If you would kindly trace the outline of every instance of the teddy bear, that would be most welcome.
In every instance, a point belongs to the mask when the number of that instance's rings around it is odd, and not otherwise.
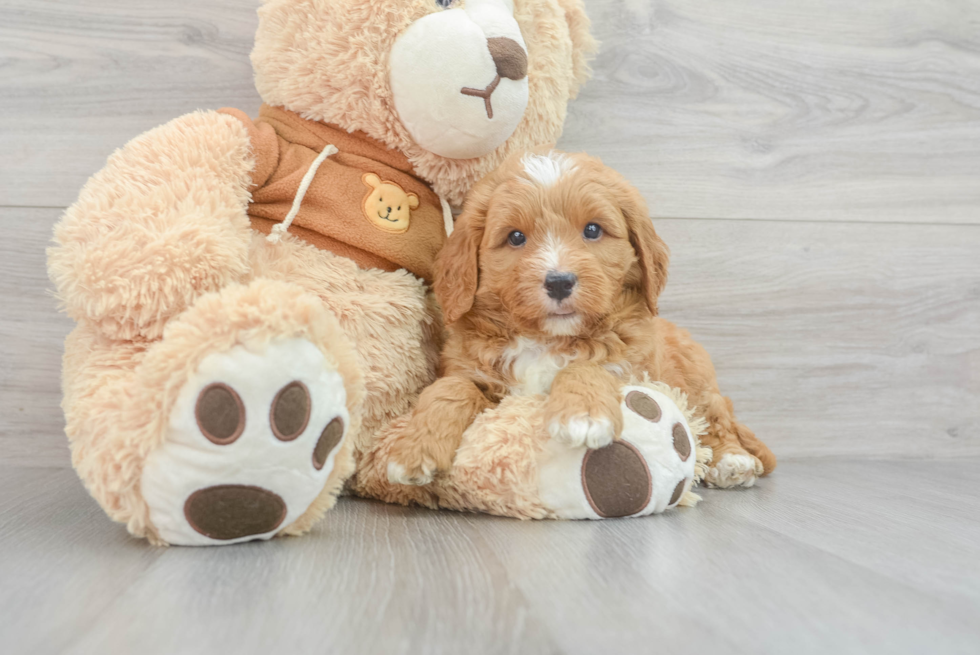
[[[595,44],[580,0],[264,0],[251,58],[263,106],[254,118],[234,109],[190,113],[137,137],[110,157],[58,223],[48,255],[48,270],[64,310],[77,322],[64,347],[62,402],[74,467],[87,489],[110,517],[156,545],[216,545],[306,533],[345,491],[382,500],[534,518],[600,518],[657,512],[696,500],[690,489],[707,456],[697,444],[698,425],[676,392],[643,379],[622,391],[628,418],[622,446],[606,451],[556,451],[538,428],[534,398],[501,405],[478,420],[458,454],[455,472],[425,489],[392,484],[384,473],[386,449],[421,392],[437,375],[443,327],[431,286],[433,264],[469,187],[513,153],[558,140],[570,100],[587,78]]]
[[[137,137],[110,157],[58,223],[47,259],[60,303],[77,324],[66,340],[62,374],[63,408],[74,467],[88,490],[110,517],[155,544],[213,545],[306,532],[333,504],[384,426],[410,409],[420,390],[435,378],[442,335],[440,311],[431,291],[432,264],[468,188],[511,153],[558,139],[569,103],[589,74],[588,62],[596,48],[581,0],[264,0],[251,57],[262,107],[255,118],[234,109],[190,113]]]

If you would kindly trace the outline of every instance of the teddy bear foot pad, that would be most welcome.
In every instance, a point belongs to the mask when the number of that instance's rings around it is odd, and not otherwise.
[[[624,429],[620,440],[600,449],[569,448],[552,440],[539,455],[540,499],[556,519],[595,519],[645,515],[662,512],[677,505],[693,484],[696,465],[696,442],[682,410],[665,394],[644,386],[631,386],[623,388]]]
[[[211,545],[270,538],[299,518],[322,491],[349,424],[344,383],[339,373],[326,366],[323,354],[311,342],[298,338],[272,341],[261,354],[239,345],[226,352],[208,355],[181,389],[171,415],[165,443],[148,456],[140,484],[153,521],[163,541],[183,545]]]

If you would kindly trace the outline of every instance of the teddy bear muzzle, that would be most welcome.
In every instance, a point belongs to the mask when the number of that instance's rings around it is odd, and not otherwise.
[[[493,119],[493,111],[492,96],[503,78],[519,81],[525,78],[527,73],[527,55],[523,47],[512,39],[505,37],[494,37],[487,39],[489,52],[496,68],[497,74],[493,81],[484,89],[465,87],[460,91],[464,95],[483,98],[488,119]]]
[[[446,158],[461,159],[480,157],[494,150],[513,134],[524,114],[529,98],[528,74],[529,62],[527,47],[510,4],[505,0],[468,0],[465,5],[429,14],[412,23],[398,38],[392,48],[390,59],[390,85],[398,117],[416,143],[424,149]]]

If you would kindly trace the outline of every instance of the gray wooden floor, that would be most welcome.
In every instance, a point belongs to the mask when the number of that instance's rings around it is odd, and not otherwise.
[[[709,492],[700,508],[660,517],[603,523],[531,524],[487,517],[418,511],[347,499],[313,537],[211,550],[152,549],[106,520],[71,472],[58,402],[61,342],[70,327],[48,293],[43,251],[55,220],[112,150],[139,133],[191,109],[235,106],[254,113],[258,106],[247,59],[259,0],[0,0],[0,372],[0,653],[117,652],[592,652],[714,649],[721,652],[980,652],[980,174],[980,3],[969,0],[586,0],[603,46],[590,83],[572,106],[562,148],[589,151],[625,173],[650,199],[657,227],[674,251],[670,278],[662,314],[688,327],[714,356],[722,384],[741,414],[783,459],[775,475],[748,492]]]
[[[864,462],[830,459],[792,461],[757,490],[709,493],[703,506],[658,517],[608,522],[535,523],[477,515],[432,512],[346,498],[310,537],[210,549],[151,549],[108,521],[69,470],[61,468],[7,468],[0,471],[0,648],[6,653],[576,653],[661,652],[778,653],[976,653],[980,647],[980,571],[976,565],[980,530],[980,476],[975,462]]]

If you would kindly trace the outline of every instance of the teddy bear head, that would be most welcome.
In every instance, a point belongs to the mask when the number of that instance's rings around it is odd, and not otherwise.
[[[515,151],[557,141],[564,123],[567,104],[589,75],[588,62],[596,48],[581,0],[264,0],[252,58],[257,88],[266,103],[296,112],[308,119],[333,124],[352,132],[357,130],[406,155],[418,174],[451,203],[459,205],[469,187]]]

